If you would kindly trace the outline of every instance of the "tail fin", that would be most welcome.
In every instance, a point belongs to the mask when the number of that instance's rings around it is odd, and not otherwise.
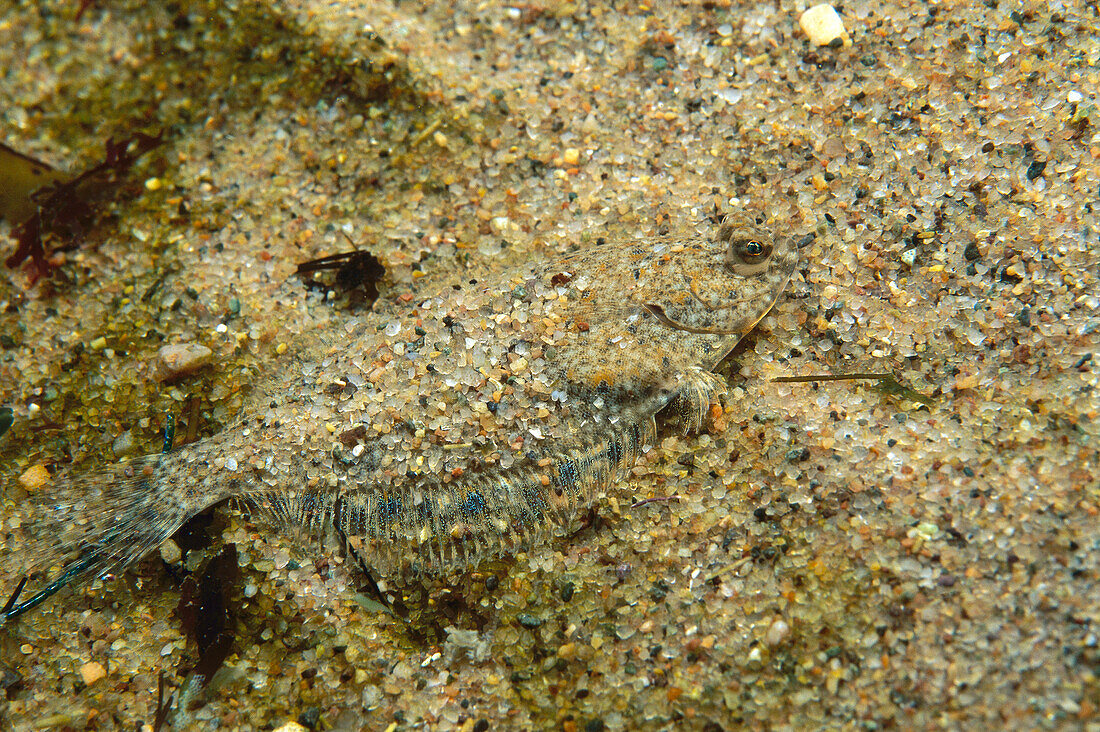
[[[20,548],[26,577],[46,576],[46,585],[28,599],[16,604],[26,579],[0,612],[0,626],[36,606],[66,585],[82,585],[137,561],[173,534],[185,521],[217,500],[197,501],[194,495],[188,496],[170,476],[174,454],[145,456],[116,466],[106,473],[65,479],[45,489],[42,495],[33,499],[23,523],[30,535]]]

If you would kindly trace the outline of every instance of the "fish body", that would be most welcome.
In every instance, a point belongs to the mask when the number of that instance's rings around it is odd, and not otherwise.
[[[278,524],[316,534],[334,527],[377,572],[432,571],[468,566],[565,527],[617,482],[654,431],[654,415],[672,404],[695,429],[724,389],[710,371],[769,310],[784,289],[797,261],[797,246],[747,220],[706,227],[693,235],[594,247],[546,264],[518,267],[487,283],[457,285],[410,308],[396,319],[353,322],[329,339],[329,347],[268,392],[271,399],[210,439],[117,465],[104,474],[66,478],[51,490],[24,553],[29,573],[53,577],[50,588],[87,581],[125,567],[158,546],[191,517],[223,499],[239,499]]]

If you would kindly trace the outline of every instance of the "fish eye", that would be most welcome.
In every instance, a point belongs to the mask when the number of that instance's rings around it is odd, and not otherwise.
[[[772,246],[754,239],[738,241],[732,242],[731,248],[735,261],[745,264],[758,264],[764,261],[772,253]]]

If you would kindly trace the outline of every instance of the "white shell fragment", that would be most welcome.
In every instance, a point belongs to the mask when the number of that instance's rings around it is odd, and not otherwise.
[[[844,26],[842,19],[830,4],[820,4],[812,7],[803,12],[799,19],[801,28],[815,46],[832,46],[837,45],[850,46],[851,42]]]

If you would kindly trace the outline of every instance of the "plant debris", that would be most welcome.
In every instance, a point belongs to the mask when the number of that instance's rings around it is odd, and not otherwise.
[[[900,383],[892,373],[853,373],[851,374],[829,374],[787,377],[779,377],[771,380],[775,383],[801,383],[825,381],[870,380],[878,382],[873,388],[881,393],[920,404],[928,408],[934,403],[932,399]]]
[[[53,236],[62,241],[54,250],[63,250],[76,247],[87,225],[95,212],[93,204],[104,192],[112,189],[141,156],[163,143],[163,132],[153,136],[138,132],[127,140],[117,141],[112,138],[106,141],[104,160],[67,181],[48,175],[51,171],[48,166],[44,169],[33,167],[46,165],[25,157],[25,164],[31,168],[26,174],[49,179],[28,195],[34,211],[11,231],[17,242],[17,250],[5,260],[7,267],[14,269],[30,259],[29,270],[32,284],[47,274],[53,265],[48,258],[44,242]],[[6,164],[11,164],[19,154],[12,151],[3,157]]]
[[[362,304],[369,306],[378,297],[378,283],[385,273],[385,269],[379,259],[366,250],[354,250],[347,252],[324,256],[297,265],[296,273],[307,287],[327,291],[335,291],[352,295],[355,304]],[[336,270],[331,283],[325,282],[310,275],[327,270]]]
[[[155,715],[153,725],[153,732],[159,732],[167,721],[170,712],[173,704],[173,698],[171,695],[165,703],[164,696],[165,683],[164,680],[164,672],[162,669],[158,675],[157,699]]]

